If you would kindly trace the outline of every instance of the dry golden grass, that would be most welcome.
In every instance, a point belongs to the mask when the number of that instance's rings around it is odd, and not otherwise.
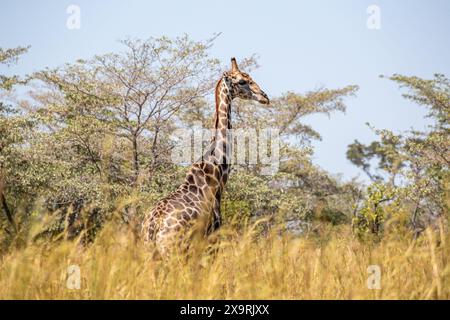
[[[255,240],[251,232],[239,236],[223,229],[222,240],[216,242],[214,253],[205,254],[192,253],[191,257],[175,257],[169,261],[163,261],[153,258],[151,251],[133,237],[132,232],[118,229],[112,225],[105,228],[94,244],[84,247],[72,242],[53,244],[30,245],[22,249],[17,249],[3,256],[0,262],[0,299],[7,299],[450,299],[450,240],[447,234],[428,231],[415,242],[399,236],[386,236],[384,240],[377,244],[362,243],[352,237],[347,228],[334,233],[323,243],[311,238],[294,239],[275,235]],[[81,286],[79,290],[66,288],[67,268],[71,265],[79,265],[81,273]],[[379,265],[381,269],[381,290],[367,289],[368,265]],[[200,244],[198,252],[205,252]]]

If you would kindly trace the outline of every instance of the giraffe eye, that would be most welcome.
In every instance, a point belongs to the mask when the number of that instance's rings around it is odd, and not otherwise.
[[[242,79],[240,81],[239,79],[239,83],[238,81],[239,85],[243,85],[247,84],[247,81],[246,81]]]

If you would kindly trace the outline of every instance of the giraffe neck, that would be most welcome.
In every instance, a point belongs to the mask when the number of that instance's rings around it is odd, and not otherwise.
[[[215,129],[218,130],[231,129],[231,100],[232,102],[231,90],[226,78],[224,76],[218,83],[216,87],[215,94],[216,109],[215,118]]]
[[[232,128],[231,123],[231,103],[232,99],[230,87],[226,78],[224,76],[218,83],[216,87],[215,94],[216,109],[215,116],[215,124],[212,141],[209,150],[209,152],[213,158],[210,158],[214,163],[219,164],[225,169],[229,170],[231,159],[231,133],[230,129]]]

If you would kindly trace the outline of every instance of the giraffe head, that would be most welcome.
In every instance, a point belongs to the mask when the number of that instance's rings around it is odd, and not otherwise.
[[[233,98],[238,97],[245,100],[254,100],[260,103],[265,104],[269,104],[269,99],[265,92],[261,89],[255,81],[246,73],[240,70],[238,66],[235,58],[231,58],[231,70],[225,73],[224,75],[229,81]]]

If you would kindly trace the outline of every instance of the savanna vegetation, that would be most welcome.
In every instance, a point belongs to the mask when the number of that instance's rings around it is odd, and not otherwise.
[[[192,298],[294,299],[313,298],[344,299],[450,299],[449,177],[450,83],[445,75],[437,74],[430,79],[399,75],[386,76],[381,80],[398,83],[400,94],[411,102],[411,107],[424,107],[433,123],[426,132],[412,130],[401,134],[372,127],[379,138],[370,144],[349,141],[347,158],[367,175],[369,183],[342,181],[314,164],[311,159],[314,153],[311,142],[322,137],[302,120],[309,115],[345,112],[347,99],[357,99],[358,86],[352,84],[342,88],[323,88],[307,92],[287,92],[271,99],[270,106],[236,101],[233,107],[233,128],[278,128],[281,138],[279,170],[275,175],[262,175],[259,165],[235,165],[222,202],[224,226],[208,238],[197,241],[189,253],[166,260],[155,259],[152,250],[139,239],[140,220],[157,200],[175,189],[183,179],[186,167],[172,163],[171,154],[176,142],[169,137],[174,130],[200,124],[211,129],[214,109],[212,94],[216,81],[225,67],[208,53],[215,39],[199,42],[184,36],[176,39],[162,38],[145,40],[129,39],[122,41],[124,51],[99,55],[20,77],[7,70],[30,48],[0,49],[0,163],[0,298],[31,299]],[[80,266],[81,286],[77,289],[67,288],[67,268],[72,265]],[[379,289],[368,288],[368,267],[374,265],[381,269],[381,285]],[[240,63],[242,69],[251,70],[258,67],[256,57],[249,57]]]

